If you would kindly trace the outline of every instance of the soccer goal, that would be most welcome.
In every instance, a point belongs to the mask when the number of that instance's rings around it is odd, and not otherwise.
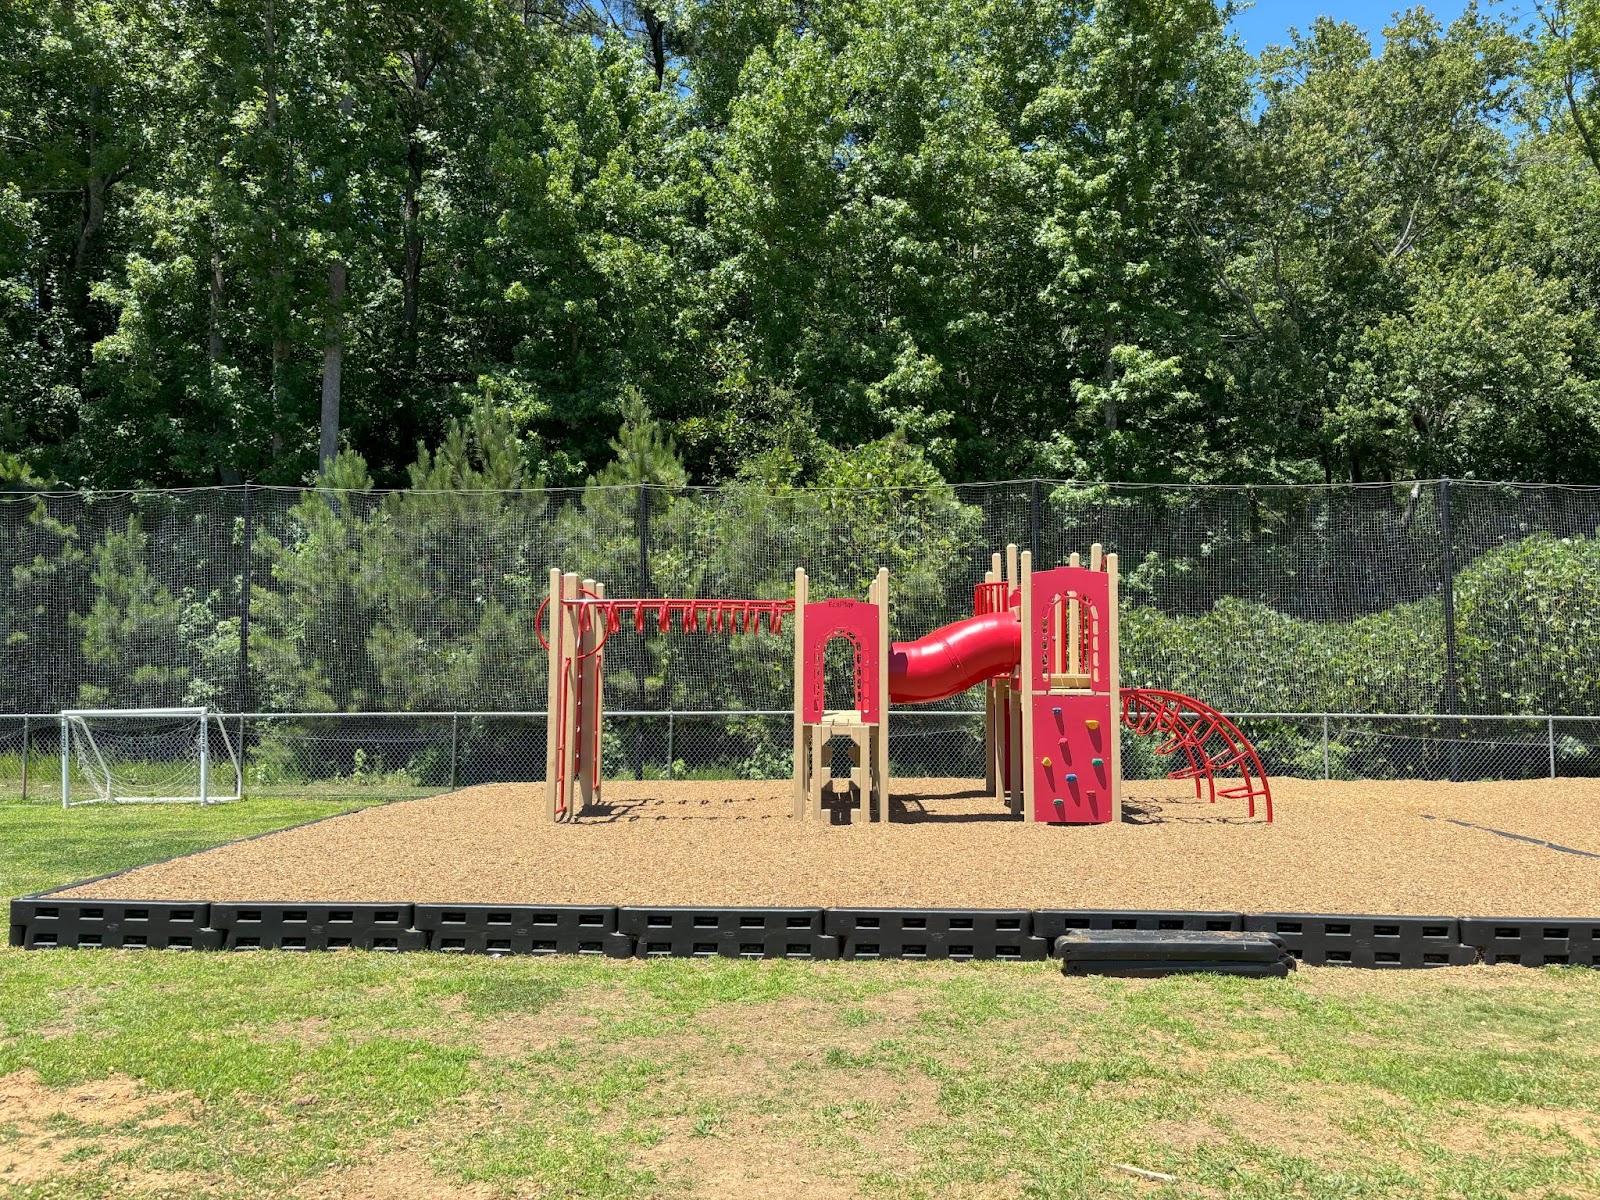
[[[239,799],[243,793],[239,754],[220,715],[203,708],[144,709],[71,709],[60,713],[61,763],[61,792],[63,807],[89,803],[214,803]]]

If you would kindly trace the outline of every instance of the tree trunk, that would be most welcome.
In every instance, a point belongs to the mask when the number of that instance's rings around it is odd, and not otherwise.
[[[1105,429],[1108,434],[1117,432],[1119,416],[1113,386],[1115,379],[1115,365],[1113,354],[1116,343],[1115,333],[1109,328],[1104,335],[1102,357],[1102,386],[1105,398],[1104,405],[1104,422]]]
[[[1583,115],[1575,81],[1570,70],[1565,76],[1564,89],[1575,129],[1579,134],[1590,162],[1596,171],[1600,173],[1600,149]]]
[[[222,255],[215,242],[214,230],[208,305],[207,370],[207,387],[219,428],[222,424],[221,406],[218,402],[219,386],[218,372],[224,351],[224,344],[221,326],[222,310],[225,298],[225,284]],[[237,467],[219,463],[219,477],[224,484],[238,482],[241,474]],[[235,426],[228,439],[233,456],[241,453]]]
[[[639,9],[650,43],[652,65],[655,77],[655,90],[659,92],[663,88],[666,54],[663,22],[651,6],[645,5]]]
[[[347,280],[347,271],[344,262],[335,261],[329,269],[328,294],[330,309],[327,339],[325,343],[323,361],[319,463],[325,473],[337,455],[340,423],[340,399],[342,379],[342,310]]]
[[[423,180],[423,147],[414,136],[407,142],[407,178],[403,203],[403,257],[402,280],[403,293],[402,340],[407,375],[414,373],[418,356],[419,331],[418,324],[419,296],[423,254],[422,234],[420,228],[420,190]]]
[[[420,195],[427,163],[427,153],[419,133],[428,104],[429,81],[437,64],[433,56],[423,47],[410,53],[410,77],[406,84],[408,91],[403,110],[406,114],[406,178],[403,197],[402,330],[403,365],[409,383],[414,375],[419,352],[420,331],[419,326],[420,286],[424,249],[420,221]]]
[[[213,387],[215,384],[214,373],[223,356],[224,346],[221,323],[225,294],[225,281],[221,251],[214,247],[212,252],[208,315],[208,333],[207,354],[209,367],[213,373]]]
[[[69,273],[77,280],[86,266],[90,242],[102,227],[104,219],[105,190],[108,182],[97,175],[90,175],[83,185],[83,205]]]
[[[266,77],[265,114],[271,148],[269,166],[273,198],[270,218],[272,225],[269,236],[272,290],[269,319],[272,330],[270,377],[270,451],[275,462],[284,450],[285,375],[290,352],[290,345],[284,325],[284,272],[279,232],[284,223],[282,208],[287,174],[286,165],[281,159],[282,147],[278,136],[279,114],[276,44],[276,10],[274,0],[267,0],[265,29]]]

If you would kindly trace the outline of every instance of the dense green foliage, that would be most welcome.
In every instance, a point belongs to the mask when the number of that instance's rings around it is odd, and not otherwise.
[[[1522,28],[1474,11],[1442,30],[1421,7],[1395,19],[1378,54],[1355,28],[1322,20],[1254,61],[1233,41],[1216,0],[861,0],[819,7],[776,0],[683,0],[665,7],[446,0],[281,1],[14,0],[0,29],[0,478],[103,486],[308,481],[338,445],[359,453],[380,485],[428,480],[438,459],[406,467],[465,413],[511,433],[518,460],[483,465],[494,485],[577,485],[613,460],[624,411],[646,403],[673,437],[692,482],[837,483],[852,446],[895,439],[948,481],[1024,476],[1162,480],[1374,480],[1426,475],[1591,481],[1600,461],[1600,98],[1600,8],[1591,0],[1545,0]]]

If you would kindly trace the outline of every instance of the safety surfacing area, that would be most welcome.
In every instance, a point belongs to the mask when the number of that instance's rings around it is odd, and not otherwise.
[[[607,782],[602,803],[572,823],[546,823],[539,783],[489,785],[368,809],[143,868],[54,893],[55,897],[225,902],[377,902],[578,905],[869,906],[877,908],[1076,908],[1416,914],[1493,913],[1585,918],[1600,912],[1600,780],[1562,780],[1480,783],[1272,780],[1277,821],[1248,820],[1239,804],[1196,800],[1188,783],[1129,781],[1122,824],[1054,827],[1014,820],[972,780],[896,780],[894,819],[888,826],[793,820],[787,781]]]

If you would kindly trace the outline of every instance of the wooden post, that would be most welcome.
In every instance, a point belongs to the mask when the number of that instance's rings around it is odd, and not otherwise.
[[[986,795],[993,796],[995,789],[995,770],[994,755],[996,686],[992,680],[986,683],[985,688],[984,736],[985,770],[984,786]]]
[[[1017,720],[1020,727],[1020,747],[1016,773],[1019,785],[1013,792],[1013,813],[1025,817],[1033,810],[1034,774],[1033,687],[1035,650],[1034,645],[1035,634],[1032,607],[1032,552],[1022,552],[1020,563],[1020,614],[1023,652],[1020,672]]]
[[[830,785],[831,769],[831,757],[825,761],[825,755],[831,742],[831,729],[825,724],[810,726],[809,735],[811,753],[810,758],[807,803],[818,815],[822,810],[824,793]]]
[[[1061,669],[1074,676],[1084,673],[1081,660],[1082,613],[1080,600],[1075,596],[1065,606],[1060,634],[1056,639],[1056,660],[1066,663]],[[1068,566],[1076,568],[1082,565],[1079,553],[1074,552],[1069,555]],[[1052,662],[1047,669],[1047,674],[1057,669],[1057,664]],[[1059,596],[1054,601],[1059,606],[1063,605]]]
[[[997,796],[996,761],[996,714],[998,686],[992,678],[985,685],[984,751],[985,755],[985,794],[992,797]],[[991,558],[991,569],[985,573],[984,584],[999,582],[998,553]]]
[[[889,717],[890,709],[889,674],[890,639],[889,570],[881,567],[876,580],[876,602],[879,608],[878,662],[879,722],[873,738],[874,745],[873,764],[879,800],[880,821],[886,825],[890,820]]]
[[[565,809],[564,818],[570,821],[576,805],[575,782],[577,774],[581,686],[581,674],[576,657],[579,646],[579,620],[575,605],[562,604],[563,643],[562,670],[563,715],[561,728],[562,748],[559,765]],[[577,600],[579,593],[579,576],[569,572],[562,575],[562,600]]]
[[[558,762],[558,749],[563,719],[562,672],[562,633],[564,629],[562,597],[562,573],[559,567],[551,567],[549,574],[548,629],[547,748],[545,770],[545,796],[547,821],[556,821],[560,786],[560,766]]]
[[[1108,610],[1106,628],[1108,660],[1107,664],[1110,692],[1110,728],[1108,732],[1110,777],[1112,793],[1111,819],[1115,824],[1122,821],[1122,795],[1123,789],[1121,747],[1122,717],[1120,695],[1120,673],[1118,582],[1118,556],[1113,553],[1104,557],[1104,567],[1108,577]],[[1097,554],[1100,546],[1093,548]]]
[[[795,568],[794,609],[792,624],[794,649],[793,712],[793,773],[794,777],[793,818],[804,821],[809,806],[808,801],[810,765],[808,741],[810,736],[803,714],[804,633],[805,607],[808,601],[808,578],[803,568]]]

